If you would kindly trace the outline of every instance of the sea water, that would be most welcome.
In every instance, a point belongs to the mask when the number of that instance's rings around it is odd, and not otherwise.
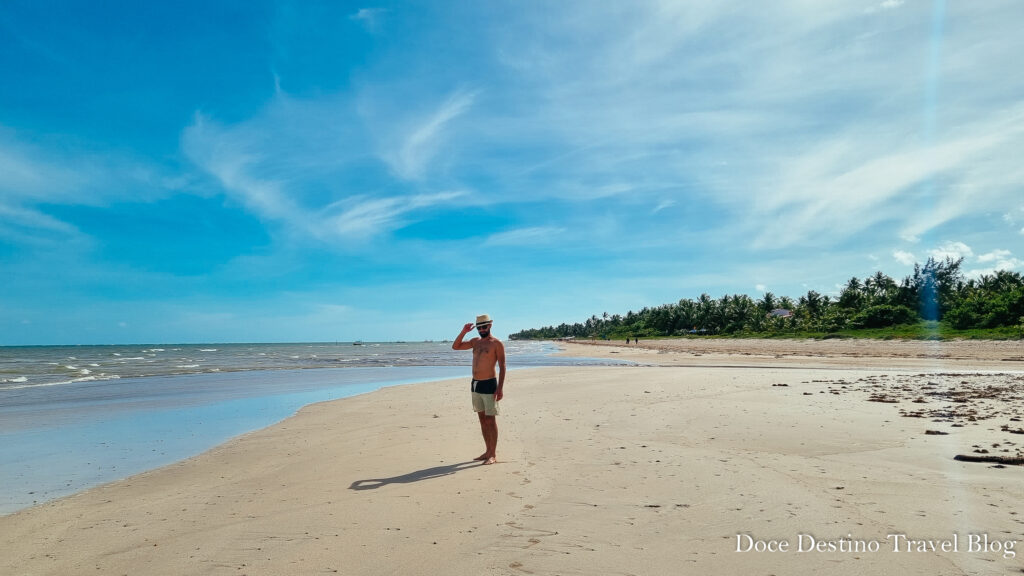
[[[28,347],[0,347],[0,515],[8,513],[193,456],[238,435],[279,422],[307,404],[357,395],[392,385],[469,376],[469,353],[451,350],[449,342],[410,343],[217,344],[209,345]],[[512,342],[505,344],[510,368],[559,365],[622,364],[614,361],[551,356],[558,349],[550,343]]]

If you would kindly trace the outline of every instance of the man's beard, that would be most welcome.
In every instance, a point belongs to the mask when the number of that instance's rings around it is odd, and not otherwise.
[[[484,338],[488,337],[490,333],[489,329],[487,330],[478,330],[479,335]]]

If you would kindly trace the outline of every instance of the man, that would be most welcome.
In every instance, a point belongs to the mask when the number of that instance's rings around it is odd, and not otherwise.
[[[506,368],[504,347],[501,341],[491,335],[492,320],[488,314],[477,316],[475,326],[480,336],[467,342],[462,340],[474,327],[474,323],[467,323],[452,345],[453,350],[473,350],[471,393],[473,408],[478,415],[485,444],[485,452],[473,460],[483,461],[487,465],[496,463],[496,447],[498,436],[496,417],[498,413],[498,403],[502,398]],[[495,363],[498,367],[497,377],[495,373]]]

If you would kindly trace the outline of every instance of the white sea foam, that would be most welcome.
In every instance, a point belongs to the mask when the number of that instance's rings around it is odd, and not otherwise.
[[[11,380],[11,382],[18,381],[24,384],[19,386],[5,386],[4,389],[9,390],[24,389],[29,388],[58,386],[83,382],[88,382],[106,380],[120,379],[119,375],[110,375],[102,374],[99,376],[88,376],[80,378],[52,382],[34,383],[30,384],[24,383],[28,380],[26,378]]]
[[[87,369],[82,369],[78,372],[83,375],[87,375],[92,374],[92,371]]]
[[[196,368],[201,366],[198,364],[189,364],[187,365],[178,365],[177,368]]]
[[[27,377],[23,376],[7,379],[0,379],[0,383],[23,383],[27,381]]]
[[[214,352],[218,351],[218,349],[200,349],[201,352]]]

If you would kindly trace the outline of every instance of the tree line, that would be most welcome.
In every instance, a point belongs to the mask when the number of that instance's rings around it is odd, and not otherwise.
[[[812,290],[796,299],[767,292],[758,300],[742,294],[728,295],[715,299],[704,293],[696,300],[689,299],[625,314],[592,316],[584,322],[524,330],[510,336],[514,339],[661,337],[691,334],[783,334],[789,332],[833,333],[840,331],[914,324],[924,321],[937,321],[960,330],[1024,325],[1024,275],[1011,271],[1002,270],[967,281],[961,270],[962,258],[938,260],[931,258],[923,265],[915,264],[913,273],[899,282],[879,271],[865,279],[851,278],[836,296],[824,295]]]

